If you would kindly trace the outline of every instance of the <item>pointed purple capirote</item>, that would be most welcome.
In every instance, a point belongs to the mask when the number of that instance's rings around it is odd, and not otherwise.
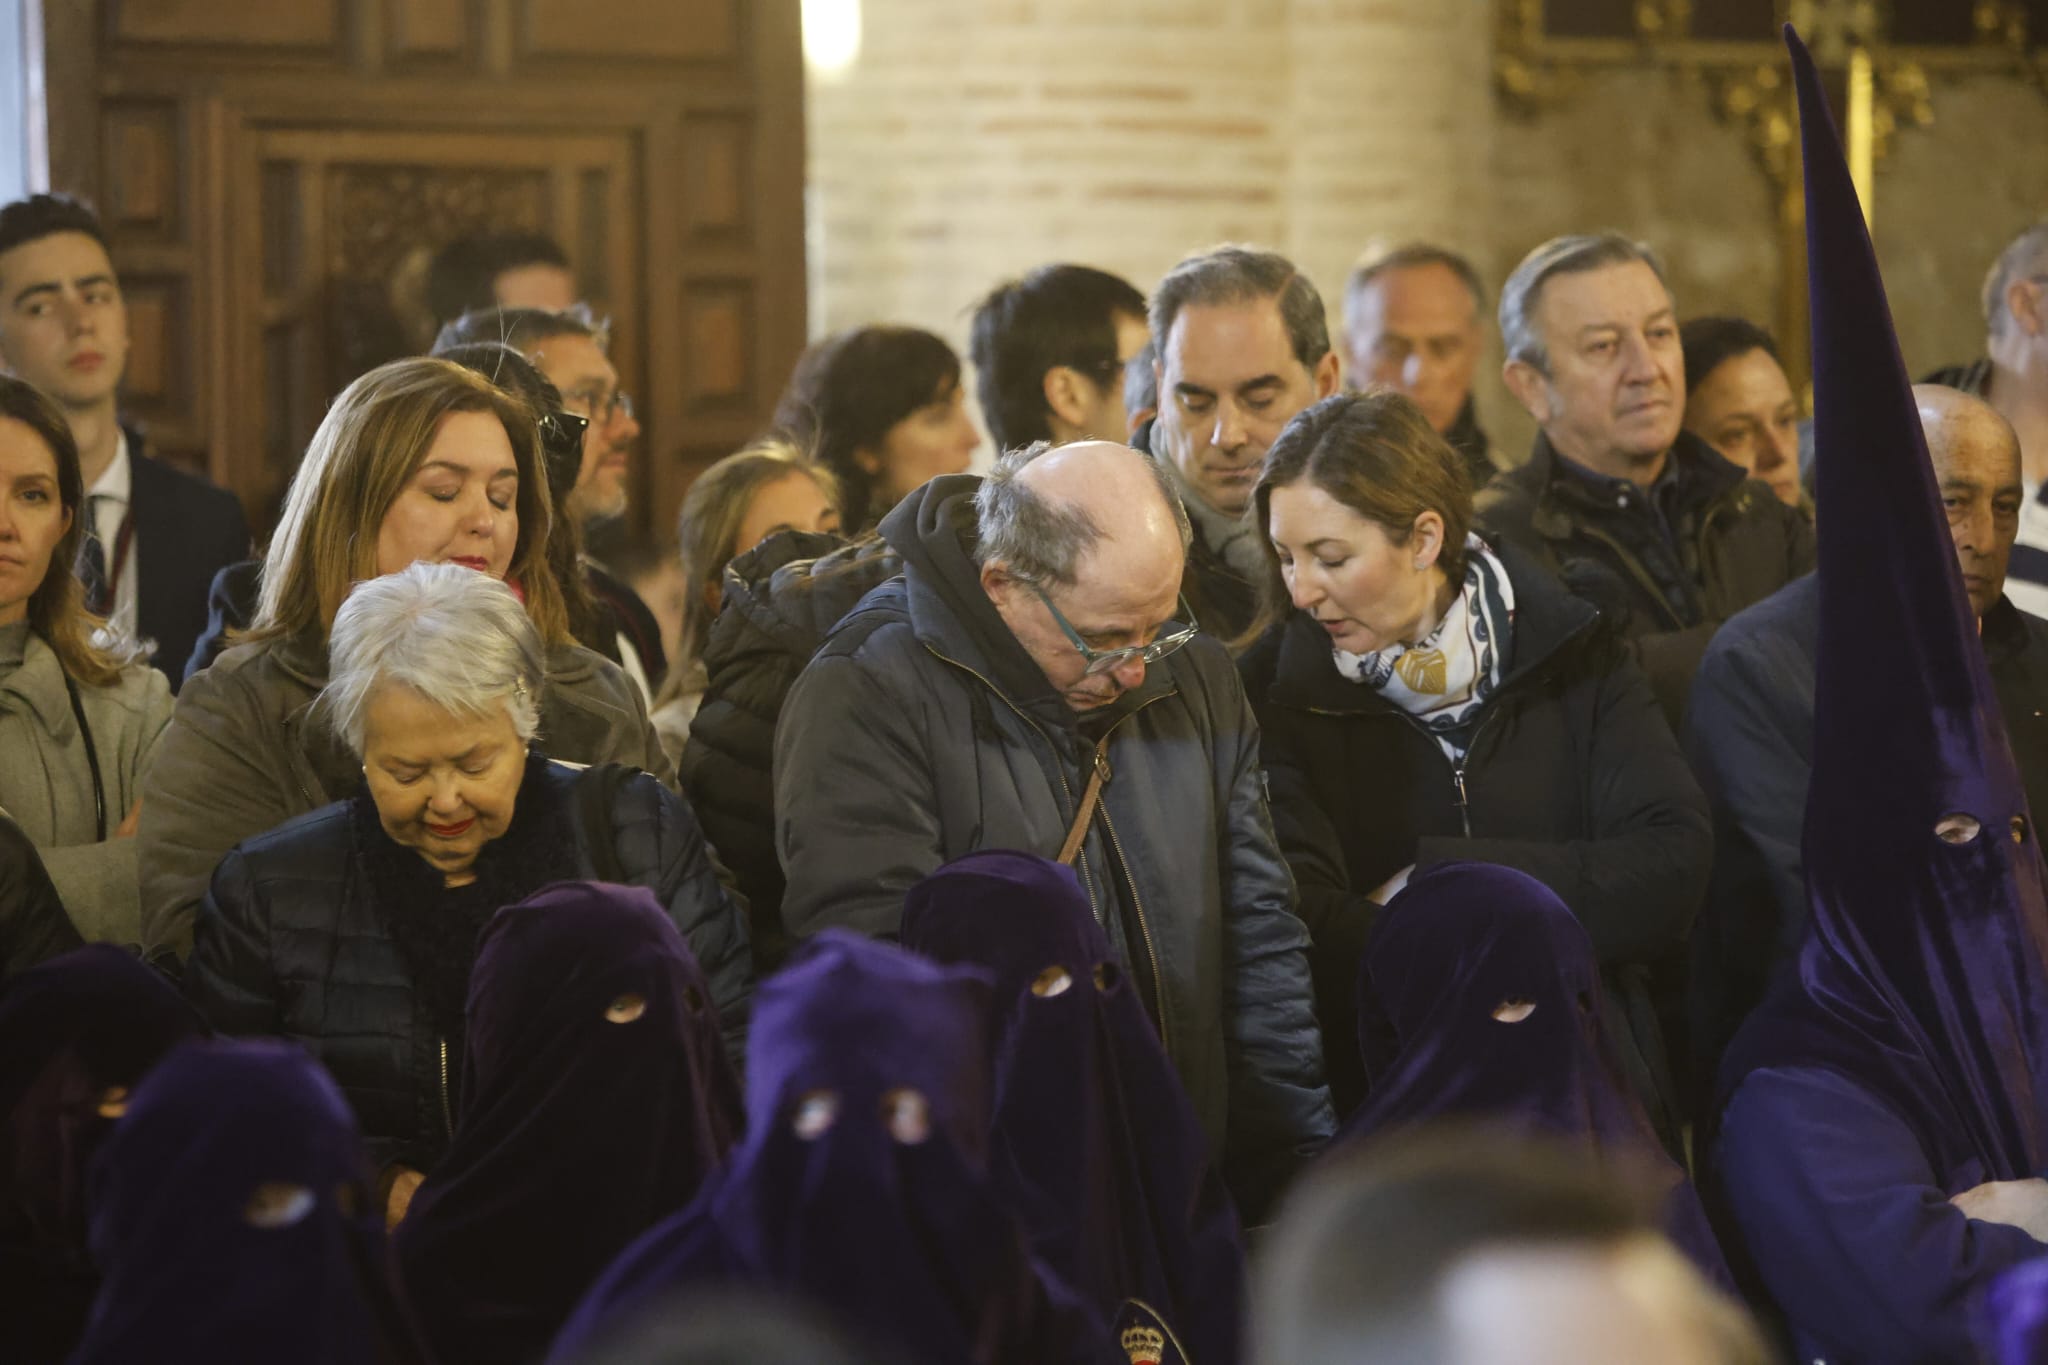
[[[368,1365],[414,1358],[385,1287],[383,1219],[374,1202],[355,1118],[333,1080],[302,1048],[280,1041],[191,1041],[168,1053],[137,1087],[95,1161],[90,1180],[90,1241],[105,1277],[73,1365],[182,1361],[293,1361],[316,1365]]]
[[[735,1142],[743,1124],[739,1087],[720,1042],[720,1025],[704,975],[661,903],[645,888],[576,882],[556,884],[496,913],[481,937],[468,997],[463,1106],[448,1150],[420,1188],[392,1241],[399,1278],[414,1320],[438,1356],[482,1365],[537,1360],[595,1276],[648,1227],[685,1207]]]
[[[120,1102],[169,1048],[202,1030],[198,1016],[161,976],[118,947],[94,944],[40,964],[0,985],[0,1285],[6,1285],[0,1317],[0,1360],[30,1365],[63,1360],[80,1333],[99,1281],[87,1251],[86,1177],[90,1161],[111,1127]]]
[[[1229,1365],[1238,1358],[1246,1268],[1237,1218],[1189,1099],[1072,868],[1032,854],[990,849],[958,859],[921,880],[907,894],[902,944],[940,961],[982,967],[996,977],[995,1087],[991,1173],[1021,1218],[1039,1258],[1073,1287],[1105,1322],[1114,1322],[1128,1299],[1147,1305],[1154,1320],[1127,1330],[1162,1332],[1203,1365]]]
[[[1685,1172],[1665,1153],[1642,1106],[1623,1078],[1599,1014],[1600,968],[1585,928],[1549,888],[1523,872],[1488,864],[1452,862],[1418,873],[1380,915],[1361,965],[1359,1042],[1371,1083],[1366,1099],[1340,1130],[1337,1149],[1433,1122],[1474,1123],[1583,1141],[1622,1176],[1655,1195],[1667,1234],[1713,1279],[1729,1284],[1728,1271]]]
[[[1803,1353],[1882,1361],[1967,1356],[1969,1306],[1998,1272],[2047,1250],[2016,1226],[1965,1217],[1948,1199],[1987,1182],[2037,1177],[2048,1164],[2048,955],[2048,912],[2037,840],[1978,639],[1866,226],[1814,64],[1787,27],[1801,114],[1814,345],[1820,608],[1813,764],[1803,849],[1811,912],[1798,959],[1744,1026],[1723,1060],[1719,1138],[1710,1141],[1713,1192],[1740,1226],[1755,1275],[1787,1315]]]
[[[656,1225],[602,1275],[556,1338],[550,1361],[572,1361],[583,1348],[687,1289],[736,1284],[797,1294],[832,1314],[860,1343],[919,1365],[1103,1360],[1109,1348],[1107,1334],[1028,1253],[1022,1230],[988,1179],[990,978],[975,969],[942,966],[892,945],[830,929],[809,940],[757,993],[749,1038],[746,1139],[688,1209]]]

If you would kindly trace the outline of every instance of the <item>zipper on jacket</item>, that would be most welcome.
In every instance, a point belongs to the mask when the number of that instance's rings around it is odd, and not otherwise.
[[[439,1056],[440,1105],[447,1135],[452,1141],[453,1135],[452,1109],[450,1104],[448,1070],[448,1047],[446,1037],[438,1038]]]

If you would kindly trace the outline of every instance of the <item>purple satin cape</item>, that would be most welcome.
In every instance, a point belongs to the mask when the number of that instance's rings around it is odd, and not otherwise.
[[[724,1282],[797,1293],[833,1315],[866,1347],[924,1365],[1109,1359],[1107,1334],[1030,1257],[1016,1219],[1000,1204],[988,1179],[990,983],[985,972],[938,965],[894,946],[836,929],[815,936],[757,992],[748,1046],[748,1137],[689,1208],[657,1225],[606,1271],[563,1328],[549,1359],[563,1361],[680,1290]]]
[[[743,1124],[739,1086],[721,1045],[719,1021],[704,974],[660,903],[645,889],[579,882],[557,884],[495,914],[482,935],[469,991],[461,1109],[449,1149],[421,1186],[393,1239],[393,1253],[412,1318],[441,1358],[484,1365],[538,1360],[590,1281],[644,1230],[687,1205],[736,1140]]]
[[[89,1188],[91,1247],[105,1277],[73,1365],[182,1361],[291,1361],[314,1365],[364,1365],[410,1354],[389,1337],[396,1319],[384,1287],[383,1232],[353,1116],[333,1080],[303,1049],[278,1041],[190,1041],[169,1052],[139,1085],[94,1162]]]
[[[1126,1299],[1147,1305],[1158,1321],[1131,1329],[1161,1331],[1203,1365],[1228,1365],[1239,1358],[1246,1267],[1238,1221],[1188,1097],[1071,868],[1032,854],[984,850],[952,862],[913,886],[906,900],[901,942],[940,961],[984,967],[996,980],[995,1079],[991,1171],[1021,1218],[1038,1257],[1085,1298],[1104,1321],[1114,1321]]]
[[[1524,873],[1492,864],[1450,863],[1424,870],[1380,913],[1359,971],[1359,1043],[1371,1083],[1365,1101],[1340,1129],[1338,1148],[1435,1121],[1473,1122],[1582,1140],[1623,1176],[1656,1196],[1665,1232],[1717,1283],[1732,1282],[1686,1173],[1664,1151],[1644,1110],[1624,1079],[1600,1019],[1600,974],[1595,951],[1582,924],[1547,886]],[[1515,1023],[1495,1018],[1496,1009],[1513,1001],[1535,1007]]]
[[[1985,1297],[1979,1318],[1981,1358],[1990,1365],[2048,1365],[2048,1257],[2034,1259],[2009,1271],[1994,1281]]]
[[[119,948],[94,944],[43,963],[0,985],[0,1288],[0,1360],[28,1365],[62,1360],[76,1343],[100,1280],[87,1251],[86,1176],[90,1161],[112,1125],[112,1090],[131,1091],[166,1051],[202,1029],[198,1016],[159,975]]]
[[[2048,1164],[2048,1109],[2039,1067],[2048,1059],[2048,917],[2039,847],[1967,600],[1872,247],[1815,69],[1802,43],[1787,29],[1801,113],[1814,342],[1820,604],[1813,767],[1803,840],[1811,913],[1799,955],[1735,1038],[1721,1068],[1721,1133],[1712,1146],[1714,1182],[1745,1233],[1750,1260],[1807,1349],[1871,1360],[1968,1354],[1967,1299],[2036,1243],[2016,1230],[1962,1219],[1944,1199],[1987,1180],[2038,1176]],[[1949,814],[1967,815],[1981,831],[1966,843],[1943,842],[1935,828]],[[1849,1187],[1843,1173],[1863,1169],[1888,1187]],[[1841,1117],[1853,1104],[1865,1112],[1853,1129]]]

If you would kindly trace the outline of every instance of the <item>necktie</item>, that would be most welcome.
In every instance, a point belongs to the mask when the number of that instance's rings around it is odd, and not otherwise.
[[[112,606],[107,575],[106,551],[98,533],[97,509],[105,495],[92,495],[87,498],[85,536],[82,543],[76,571],[84,590],[84,604],[88,612],[103,617],[108,614]]]

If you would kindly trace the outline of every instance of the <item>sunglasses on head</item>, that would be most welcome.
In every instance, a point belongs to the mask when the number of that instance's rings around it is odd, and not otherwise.
[[[586,432],[590,424],[587,418],[563,411],[545,414],[538,423],[551,502],[558,504],[574,486],[581,469]]]

